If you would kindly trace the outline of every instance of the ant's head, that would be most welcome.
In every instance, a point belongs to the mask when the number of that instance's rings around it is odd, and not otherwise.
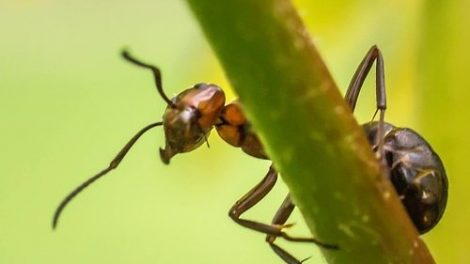
[[[216,123],[225,103],[225,97],[224,93],[218,86],[211,84],[197,84],[190,88],[185,90],[170,100],[166,95],[163,90],[160,70],[155,66],[142,62],[134,57],[125,50],[122,53],[123,58],[132,63],[138,66],[151,70],[153,74],[157,90],[162,98],[168,105],[163,116],[163,123],[166,141],[164,149],[160,149],[160,155],[162,160],[165,164],[169,163],[171,158],[178,153],[188,152],[193,150],[199,146],[205,141],[212,128]]]
[[[160,155],[163,162],[167,165],[174,154],[192,151],[205,142],[212,128],[216,123],[225,103],[225,97],[224,93],[217,85],[201,83],[185,90],[172,99],[167,107],[163,117],[163,123],[166,141],[164,149],[160,149]]]

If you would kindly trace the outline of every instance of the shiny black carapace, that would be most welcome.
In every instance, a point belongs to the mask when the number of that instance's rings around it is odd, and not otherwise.
[[[379,49],[374,45],[362,61],[354,75],[344,98],[354,112],[360,91],[372,66],[376,61],[376,78],[377,112],[380,112],[379,121],[366,123],[363,126],[370,143],[380,161],[384,164],[385,172],[393,184],[401,200],[418,231],[422,234],[428,231],[438,223],[446,206],[448,185],[445,171],[441,160],[431,147],[421,136],[411,129],[396,127],[384,121],[386,104],[383,58]],[[262,145],[244,114],[240,102],[236,101],[226,105],[224,92],[217,85],[201,83],[183,91],[171,100],[165,94],[163,90],[160,71],[157,67],[141,62],[125,51],[121,55],[129,62],[152,71],[158,92],[167,105],[162,121],[151,124],[140,130],[123,148],[111,162],[109,166],[80,185],[62,200],[55,212],[53,219],[53,228],[56,228],[60,215],[67,204],[86,187],[110,171],[116,168],[133,145],[146,131],[158,126],[163,126],[165,137],[165,147],[160,149],[160,157],[165,164],[169,164],[171,158],[179,153],[190,152],[206,142],[210,131],[215,127],[220,137],[230,145],[238,147],[251,156],[262,159],[269,159]],[[314,243],[328,249],[339,249],[338,245],[322,242],[312,238],[293,237],[283,231],[291,225],[286,223],[295,206],[288,194],[284,201],[269,224],[240,218],[243,214],[263,199],[275,185],[278,175],[272,165],[265,177],[254,187],[233,205],[228,214],[237,223],[247,228],[266,234],[266,241],[278,256],[289,264],[298,264],[303,263],[273,242],[280,237],[289,241]]]
[[[437,224],[441,218],[445,209],[447,201],[448,184],[446,172],[440,159],[425,139],[412,129],[397,127],[384,121],[384,114],[386,107],[386,100],[384,74],[384,64],[381,51],[374,45],[369,51],[359,66],[350,84],[345,98],[349,105],[354,110],[361,87],[374,61],[376,61],[376,79],[377,111],[380,111],[380,118],[378,122],[370,122],[363,125],[368,139],[378,156],[386,166],[388,175],[409,215],[420,234],[424,234]]]
[[[384,123],[383,146],[383,157],[389,170],[389,176],[399,196],[409,215],[420,234],[424,234],[433,228],[439,221],[442,216],[446,206],[448,185],[445,171],[442,163],[439,157],[433,150],[427,141],[416,132],[408,128],[403,128],[395,127],[388,123]],[[377,133],[379,122],[371,122],[363,125],[369,140],[376,148],[378,140]]]

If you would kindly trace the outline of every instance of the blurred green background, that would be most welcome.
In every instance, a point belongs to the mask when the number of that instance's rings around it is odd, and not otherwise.
[[[216,60],[184,1],[136,1],[0,0],[0,257],[1,264],[53,263],[282,263],[271,251],[260,234],[240,228],[227,217],[227,211],[236,200],[263,177],[270,163],[254,159],[223,143],[215,133],[210,137],[211,149],[201,148],[189,154],[177,156],[170,166],[163,166],[156,152],[164,143],[162,131],[156,130],[143,137],[117,170],[78,197],[64,212],[58,231],[52,232],[50,226],[52,214],[59,201],[74,187],[107,165],[109,161],[133,134],[144,125],[160,119],[165,105],[156,93],[150,73],[123,62],[117,54],[125,45],[138,57],[158,65],[162,69],[164,86],[168,94],[173,95],[197,82],[214,82],[224,87],[229,99],[235,98]],[[445,163],[450,181],[448,209],[441,223],[424,237],[438,263],[468,263],[467,244],[470,226],[468,161],[470,142],[467,136],[470,68],[469,0],[448,1],[342,1],[298,0],[296,3],[336,81],[344,91],[356,67],[371,45],[378,44],[385,56],[389,103],[387,120],[398,125],[413,127],[428,138]],[[246,216],[268,222],[287,191],[281,182],[270,197]],[[374,111],[374,83],[372,79],[367,82],[356,114],[361,123],[369,121]],[[321,257],[315,247],[279,242],[300,258],[314,256],[308,263],[320,263]],[[298,224],[290,231],[295,234],[306,234],[307,230],[298,213],[291,220]]]

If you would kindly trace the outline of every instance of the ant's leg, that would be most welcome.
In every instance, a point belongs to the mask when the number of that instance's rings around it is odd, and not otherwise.
[[[282,227],[262,223],[250,220],[241,219],[240,216],[255,205],[260,201],[271,191],[275,184],[277,180],[277,173],[273,167],[271,166],[267,174],[260,183],[259,183],[233,205],[229,212],[229,215],[234,221],[243,226],[256,231],[275,236],[282,236],[283,232],[281,231]]]
[[[288,194],[278,210],[272,220],[272,225],[282,226],[286,226],[285,224],[288,219],[293,211],[295,206],[292,201],[289,194]],[[296,259],[296,258],[286,251],[274,243],[274,242],[277,237],[272,235],[267,235],[266,240],[269,244],[275,253],[287,263],[290,264],[299,264],[303,262],[309,258],[300,261]],[[326,244],[315,239],[311,238],[303,238],[289,237],[288,240],[298,242],[312,242],[324,248],[331,249],[338,249],[338,246],[334,245]]]
[[[363,84],[375,60],[377,60],[376,69],[376,91],[377,109],[382,110],[386,110],[386,98],[384,76],[384,64],[382,55],[378,47],[374,45],[368,52],[357,69],[349,85],[348,89],[346,93],[345,98],[350,107],[354,111],[359,94]]]
[[[157,122],[147,126],[143,128],[135,134],[119,152],[115,157],[110,163],[108,167],[104,169],[97,174],[87,180],[77,187],[62,200],[58,207],[57,207],[53,217],[52,228],[55,229],[58,223],[59,218],[63,210],[70,201],[77,195],[87,187],[94,182],[112,170],[118,167],[118,166],[128,152],[140,137],[146,132],[155,127],[160,126],[164,123],[161,122]]]
[[[267,174],[260,183],[259,183],[233,205],[229,212],[229,216],[237,223],[247,228],[266,234],[274,236],[279,236],[289,240],[293,239],[281,230],[286,226],[278,225],[274,225],[262,223],[256,221],[248,220],[240,218],[243,213],[244,213],[254,206],[259,202],[271,191],[275,184],[277,180],[277,171],[271,166]]]
[[[151,70],[154,76],[155,83],[158,91],[160,95],[163,99],[168,105],[173,106],[173,102],[167,97],[163,90],[163,88],[161,78],[161,73],[158,67],[148,64],[145,63],[140,61],[131,55],[127,50],[123,50],[121,54],[123,58],[132,63],[135,65]]]
[[[351,81],[346,94],[345,99],[353,111],[354,111],[359,94],[365,80],[374,62],[376,61],[376,97],[377,109],[376,113],[380,111],[379,123],[379,127],[377,131],[378,145],[378,152],[382,158],[383,156],[384,125],[384,119],[386,107],[386,94],[385,87],[384,64],[382,55],[378,47],[374,45],[368,52],[356,71]]]
[[[277,171],[271,166],[267,174],[260,183],[259,183],[233,205],[229,212],[229,216],[237,223],[247,228],[266,234],[277,237],[282,237],[288,240],[292,241],[296,241],[297,239],[289,236],[289,235],[282,231],[283,228],[288,226],[269,224],[261,223],[256,221],[243,219],[239,217],[244,213],[254,206],[264,198],[272,189],[276,182],[277,178]],[[307,239],[309,241],[301,240],[304,242],[311,242],[315,243],[315,240]]]

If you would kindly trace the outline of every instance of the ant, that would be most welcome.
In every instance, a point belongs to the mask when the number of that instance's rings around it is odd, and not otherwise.
[[[386,106],[386,99],[383,56],[377,46],[372,46],[357,69],[344,97],[353,112],[361,89],[373,64],[376,63],[376,100],[377,108],[373,120],[379,111],[379,121],[371,121],[362,126],[375,153],[384,166],[385,173],[392,182],[409,216],[420,234],[426,233],[438,223],[446,207],[448,183],[446,174],[441,160],[424,138],[411,129],[396,127],[384,121]],[[190,152],[206,142],[210,132],[214,127],[222,139],[234,147],[239,147],[250,156],[262,159],[269,159],[262,145],[244,114],[240,102],[235,101],[225,106],[225,95],[221,88],[213,84],[200,83],[183,91],[170,100],[163,91],[160,70],[155,66],[141,62],[126,51],[122,51],[122,57],[129,62],[152,72],[158,93],[167,104],[162,121],[150,124],[138,131],[121,150],[106,168],[84,182],[65,197],[58,206],[53,217],[52,228],[56,229],[61,212],[73,198],[91,184],[117,167],[134,144],[141,136],[152,128],[163,126],[165,137],[165,147],[160,149],[160,156],[163,163],[169,164],[172,157],[179,153]],[[272,165],[265,177],[254,187],[233,205],[228,214],[237,223],[247,228],[266,234],[266,241],[277,255],[289,264],[299,264],[307,259],[300,261],[273,242],[279,237],[296,242],[310,242],[327,249],[340,249],[337,245],[322,242],[312,238],[292,237],[282,230],[292,225],[286,223],[294,209],[295,205],[288,194],[273,218],[271,224],[267,224],[241,218],[242,214],[249,210],[265,197],[275,185],[278,174]]]

